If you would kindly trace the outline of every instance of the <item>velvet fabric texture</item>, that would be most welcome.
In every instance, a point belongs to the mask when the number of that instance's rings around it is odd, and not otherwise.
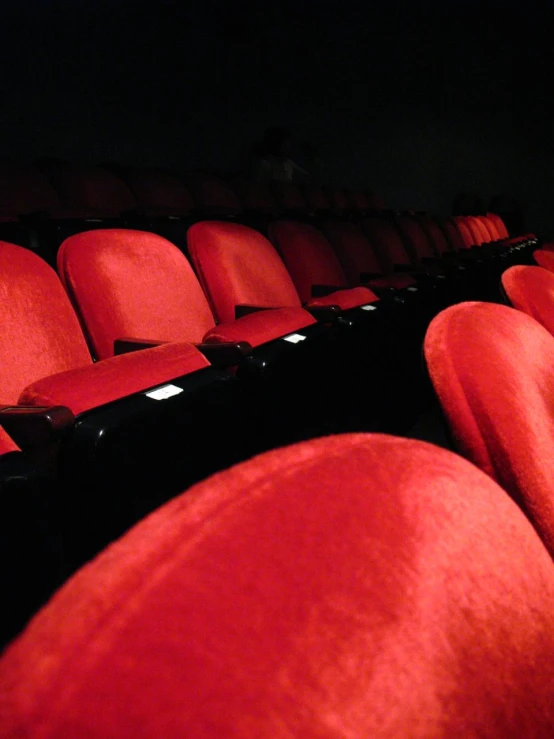
[[[406,239],[411,246],[415,256],[419,259],[426,258],[436,258],[437,255],[429,238],[415,218],[408,216],[400,216],[396,218],[396,223]]]
[[[205,334],[204,341],[208,343],[229,341],[231,342],[246,341],[254,348],[268,342],[298,331],[316,323],[316,319],[307,311],[301,308],[281,308],[277,309],[257,311],[246,315],[232,322],[219,324]]]
[[[446,253],[450,253],[452,250],[449,245],[448,241],[443,231],[437,222],[432,218],[426,215],[418,216],[418,221],[426,232],[433,246],[434,251],[441,256]]]
[[[92,364],[92,360],[76,316],[55,272],[41,259],[29,250],[4,242],[0,242],[0,342],[0,404],[16,404],[23,389],[40,378]]]
[[[188,215],[194,207],[192,196],[184,184],[176,176],[162,170],[143,168],[131,168],[125,174],[125,179],[142,210],[148,215]]]
[[[242,212],[242,207],[237,197],[227,183],[214,175],[203,173],[189,173],[183,178],[185,184],[189,189],[192,195],[197,208],[204,213],[221,214],[237,214]]]
[[[461,216],[455,216],[453,220],[460,235],[462,241],[465,248],[469,248],[475,244],[476,244],[475,237],[465,220],[465,218]]]
[[[493,220],[485,216],[481,215],[476,217],[486,230],[489,236],[488,241],[497,241],[501,239],[500,233],[498,231],[496,225]]]
[[[477,218],[473,216],[459,216],[464,219],[464,221],[472,235],[474,244],[481,245],[488,242],[490,239],[488,232]]]
[[[0,428],[0,455],[15,451],[19,451],[19,448],[11,438],[4,430],[1,426]]]
[[[497,214],[489,211],[486,215],[489,220],[492,220],[495,225],[500,238],[504,239],[511,237],[501,217]]]
[[[44,175],[33,166],[19,162],[14,162],[3,159],[0,163],[0,213],[11,216],[17,216],[37,212],[50,212],[60,207],[60,203],[57,193]]]
[[[135,393],[140,392],[171,381],[179,377],[210,366],[208,360],[194,347],[188,344],[172,343],[114,357],[86,366],[46,377],[31,384],[23,391],[18,400],[21,405],[41,406],[62,405],[66,406],[76,415]]]
[[[533,257],[537,263],[541,267],[553,273],[554,273],[554,252],[549,249],[538,249],[533,252]]]
[[[308,204],[297,185],[290,182],[273,181],[270,185],[272,193],[280,208],[285,211],[300,212],[308,213],[310,209]]]
[[[312,304],[312,286],[317,285],[325,285],[348,288],[348,280],[331,245],[321,232],[308,224],[287,220],[273,221],[269,227],[269,236],[280,252],[302,302],[308,304]],[[317,304],[335,304],[345,310],[375,301],[377,297],[365,287],[338,290],[327,296],[331,302]]]
[[[378,254],[383,268],[386,273],[394,273],[394,264],[403,265],[409,265],[411,262],[408,254],[404,246],[400,235],[392,223],[380,218],[367,218],[362,221],[361,225],[364,232],[368,238],[371,244]]]
[[[450,739],[552,738],[554,727],[554,568],[538,537],[509,497],[491,480],[458,456],[418,441],[362,434],[321,439],[270,452],[207,480],[158,510],[73,577],[36,617],[0,659],[0,729],[4,739],[162,739],[244,737],[323,739]]]
[[[114,340],[127,337],[165,341],[201,342],[206,332],[214,327],[215,321],[208,302],[188,261],[181,251],[167,240],[155,234],[127,229],[101,229],[78,234],[67,239],[58,252],[58,270],[86,332],[96,357],[103,359],[114,355]]]
[[[453,218],[446,218],[443,222],[444,230],[454,251],[456,252],[467,248],[472,244],[466,244]]]
[[[187,240],[191,259],[205,293],[219,322],[232,322],[235,317],[235,307],[239,305],[250,305],[262,307],[301,307],[301,302],[293,282],[276,250],[265,237],[255,230],[239,224],[211,221],[195,223],[188,231]]]
[[[537,266],[522,266],[518,265],[510,268],[502,274],[502,285],[513,307],[532,317],[543,326],[554,336],[554,273]]]
[[[354,285],[360,282],[361,275],[366,274],[378,275],[382,273],[382,266],[372,246],[363,232],[357,225],[336,220],[329,220],[323,223],[323,229],[337,256],[350,285]],[[368,287],[388,287],[400,289],[416,285],[418,281],[413,277],[406,274],[392,274],[387,276],[375,277],[367,281]]]
[[[502,485],[522,507],[537,530],[550,552],[554,556],[554,338],[532,318],[517,310],[501,305],[481,303],[463,303],[446,309],[431,322],[424,343],[425,356],[431,379],[455,439],[462,453]]]
[[[54,186],[59,195],[62,205],[68,208],[84,211],[88,216],[109,217],[118,217],[122,212],[136,210],[137,204],[130,190],[120,178],[108,171],[94,166],[64,162],[55,162],[42,165],[45,173]]]

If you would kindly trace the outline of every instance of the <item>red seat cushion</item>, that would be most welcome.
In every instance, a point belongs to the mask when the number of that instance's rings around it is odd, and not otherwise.
[[[0,427],[0,455],[19,450],[19,448],[7,433]]]
[[[554,273],[537,266],[525,266],[517,265],[508,269],[502,276],[502,285],[512,305],[517,309],[532,317],[549,331],[554,337]]]
[[[464,737],[551,739],[554,722],[554,569],[550,558],[523,515],[496,484],[458,456],[421,442],[378,436],[328,437],[266,454],[205,481],[155,512],[71,579],[0,659],[0,723],[4,737],[119,739],[247,738],[301,739]]]
[[[551,272],[554,272],[554,249],[552,252],[548,249],[548,244],[547,244],[542,246],[547,247],[547,248],[538,249],[533,252],[533,256],[538,265]]]
[[[219,324],[208,332],[203,341],[245,341],[255,347],[267,342],[295,332],[317,322],[307,311],[301,308],[281,308],[258,311],[244,316],[233,322]]]
[[[19,404],[38,406],[65,405],[76,415],[121,398],[159,385],[208,366],[210,362],[192,345],[171,343],[111,358],[88,366],[56,374],[34,382],[24,390],[19,399]]]
[[[308,306],[312,307],[333,305],[337,305],[343,310],[347,310],[376,302],[380,299],[367,287],[358,287],[349,289],[336,291],[326,296],[315,298],[309,301]]]

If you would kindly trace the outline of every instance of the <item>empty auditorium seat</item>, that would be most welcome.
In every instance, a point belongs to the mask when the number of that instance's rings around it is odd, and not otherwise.
[[[508,269],[502,276],[502,285],[506,295],[513,307],[532,317],[543,326],[554,336],[554,274],[542,267],[517,265]]]
[[[331,206],[332,213],[336,215],[341,215],[349,212],[353,210],[352,206],[344,192],[340,188],[327,186],[323,188]]]
[[[509,238],[510,235],[501,217],[497,214],[493,212],[488,212],[486,215],[488,219],[492,221],[495,226],[500,238],[505,239]]]
[[[370,204],[367,197],[365,193],[359,190],[346,190],[345,193],[350,202],[350,205],[353,211],[357,213],[364,213],[371,209]]]
[[[218,216],[235,217],[242,212],[242,205],[230,186],[221,178],[213,174],[197,172],[183,174],[181,178],[191,193],[198,213],[204,216]]]
[[[550,272],[554,272],[554,252],[546,248],[538,249],[533,252],[533,257],[537,264]]]
[[[180,179],[171,173],[161,169],[149,168],[130,168],[125,170],[124,175],[125,180],[132,192],[142,212],[149,216],[188,216],[194,208],[194,204],[191,194]]]
[[[313,214],[326,214],[331,210],[331,206],[327,197],[322,188],[317,185],[310,184],[302,185],[302,191],[306,201],[308,204],[310,209]]]
[[[342,309],[346,310],[375,302],[377,298],[367,287],[349,288],[348,280],[331,246],[323,234],[310,224],[294,221],[278,220],[271,223],[269,230],[270,239],[277,246],[302,302],[308,304],[316,298],[320,299],[324,297]]]
[[[319,440],[271,452],[210,479],[153,513],[70,580],[0,658],[0,723],[4,737],[127,739],[254,737],[324,739],[381,737],[404,739],[467,737],[551,739],[554,722],[554,567],[533,529],[499,486],[462,459],[428,444],[383,436],[349,435]]]
[[[424,349],[429,373],[455,440],[461,452],[498,482],[525,511],[550,552],[554,555],[554,456],[554,338],[530,316],[506,306],[483,303],[465,303],[448,309],[435,318],[428,329]]]
[[[172,343],[93,363],[78,320],[55,272],[29,250],[0,242],[1,285],[0,352],[6,359],[0,367],[0,423],[15,441],[34,458],[54,466],[59,479],[79,484],[79,497],[66,502],[79,515],[90,507],[110,525],[110,511],[120,503],[110,499],[109,491],[124,478],[130,481],[162,473],[168,489],[228,463],[227,445],[209,447],[208,438],[215,444],[229,427],[238,428],[234,412],[235,393],[228,377],[213,367],[199,350],[187,343]],[[124,501],[128,506],[143,510],[137,499]],[[123,517],[132,514],[122,503]]]
[[[235,193],[239,199],[245,213],[252,213],[269,215],[273,215],[277,213],[279,209],[268,185],[264,183],[258,183],[241,176],[233,177],[231,184]]]

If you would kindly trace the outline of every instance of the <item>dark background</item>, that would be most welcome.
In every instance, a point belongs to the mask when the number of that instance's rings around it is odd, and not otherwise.
[[[331,184],[373,187],[392,207],[412,207],[449,213],[454,194],[461,190],[475,191],[487,199],[496,192],[519,197],[531,228],[554,231],[553,63],[553,3],[463,3],[428,2],[374,4],[345,1],[327,6],[309,1],[270,3],[211,0],[196,3],[69,0],[32,0],[1,5],[0,44],[3,84],[0,114],[0,154],[23,158],[51,156],[94,162],[112,161],[187,169],[237,170],[245,165],[250,149],[268,125],[288,125],[298,144],[307,141],[317,148]]]

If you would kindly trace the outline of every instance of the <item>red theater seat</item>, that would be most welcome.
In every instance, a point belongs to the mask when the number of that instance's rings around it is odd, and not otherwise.
[[[502,276],[502,285],[509,300],[513,307],[532,317],[549,331],[554,337],[554,273],[543,268],[535,266],[524,266],[518,265],[510,268]]]
[[[251,181],[243,177],[235,177],[232,181],[232,186],[246,213],[253,213],[269,215],[276,214],[279,208],[274,198],[268,185],[264,183],[259,183]]]
[[[174,175],[161,169],[149,168],[132,168],[125,171],[124,176],[127,184],[133,193],[142,212],[150,216],[187,216],[194,208],[194,203],[191,195],[183,182]]]
[[[50,213],[59,211],[61,207],[58,195],[46,177],[37,169],[30,164],[3,159],[0,162],[0,213],[3,217],[16,220],[19,216],[38,213]]]
[[[298,185],[288,182],[274,181],[270,183],[271,191],[281,211],[288,213],[309,213],[310,208]]]
[[[324,739],[382,737],[405,739],[465,737],[551,739],[554,722],[554,570],[550,557],[520,511],[493,481],[455,455],[420,442],[383,436],[349,435],[316,440],[265,454],[206,481],[155,512],[72,578],[0,658],[0,722],[3,737],[126,739],[254,737]]]
[[[84,325],[96,356],[103,358],[114,356],[114,341],[126,336],[163,342],[247,342],[254,347],[316,323],[310,314],[301,309],[297,296],[294,304],[270,303],[271,307],[286,306],[281,310],[265,311],[246,315],[236,320],[234,306],[223,314],[217,314],[219,322],[217,326],[209,303],[188,261],[179,249],[163,238],[154,234],[140,231],[114,229],[87,232],[73,236],[64,242],[58,254],[58,269]],[[221,229],[241,229],[245,227],[222,223]],[[189,231],[193,236],[205,224],[199,223]],[[218,275],[225,281],[227,276],[224,272]]]
[[[310,208],[313,213],[327,213],[332,209],[328,198],[320,186],[309,184],[302,186],[302,191],[307,202]]]
[[[324,187],[323,190],[327,197],[330,203],[332,212],[337,215],[341,215],[352,210],[352,206],[345,192],[336,187]]]
[[[499,238],[506,239],[510,237],[510,235],[501,217],[497,214],[489,211],[486,215],[488,219],[492,221],[499,235]]]
[[[222,179],[214,175],[206,173],[189,173],[181,177],[184,183],[192,194],[197,210],[202,214],[212,216],[216,215],[234,217],[242,212],[241,203],[229,185]]]
[[[537,263],[539,265],[550,272],[554,272],[554,252],[549,249],[538,249],[533,252],[533,257]]]
[[[448,309],[434,319],[427,332],[424,349],[429,373],[454,437],[462,453],[501,484],[513,497],[528,515],[550,552],[554,555],[554,338],[532,318],[506,306],[483,303],[464,303]]]
[[[322,297],[344,310],[375,302],[378,297],[367,288],[363,287],[349,288],[349,283],[337,257],[330,244],[320,231],[308,224],[292,221],[275,221],[270,224],[269,231],[270,238],[277,247],[292,278],[299,295],[303,303],[320,302]],[[317,292],[322,286],[327,295]]]

